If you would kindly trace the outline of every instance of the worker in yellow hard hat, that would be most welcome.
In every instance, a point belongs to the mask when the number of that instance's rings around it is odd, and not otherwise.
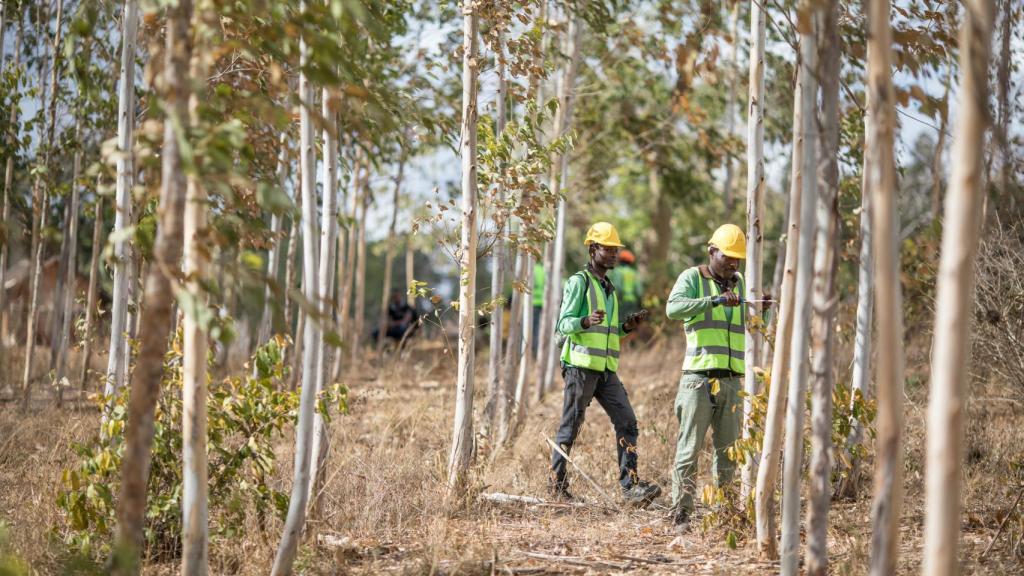
[[[678,532],[686,532],[693,511],[698,459],[708,427],[712,428],[714,449],[713,470],[717,485],[729,494],[736,464],[727,456],[727,449],[739,438],[742,414],[740,394],[745,367],[745,328],[746,306],[743,302],[744,280],[739,271],[740,262],[746,257],[746,239],[741,229],[733,224],[724,224],[715,231],[708,242],[708,263],[689,268],[680,274],[668,299],[666,312],[669,319],[683,321],[687,344],[682,376],[674,406],[679,426],[673,473],[673,521]]]
[[[583,424],[585,411],[594,398],[610,417],[616,436],[618,475],[623,497],[628,503],[638,506],[646,506],[662,492],[659,486],[640,480],[637,474],[638,425],[629,397],[617,374],[621,336],[632,331],[649,316],[645,309],[633,314],[620,323],[620,308],[616,288],[608,277],[608,272],[616,267],[622,243],[614,226],[606,222],[597,222],[590,227],[585,240],[589,253],[589,263],[585,269],[572,275],[566,282],[556,330],[564,339],[561,356],[562,374],[565,381],[562,416],[555,441],[566,454],[570,452]],[[551,488],[555,497],[564,500],[574,499],[569,490],[566,459],[558,450],[553,450]]]

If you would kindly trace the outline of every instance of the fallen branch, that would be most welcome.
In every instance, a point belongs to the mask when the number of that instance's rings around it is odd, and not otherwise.
[[[618,502],[612,498],[567,454],[564,450],[545,435],[541,434],[547,443],[573,466],[580,474],[603,498],[612,503],[617,504]]]
[[[531,558],[559,562],[572,565],[595,568],[608,568],[618,570],[625,570],[629,568],[629,564],[619,564],[598,560],[586,560],[585,558],[576,556],[564,556],[530,552],[526,552],[525,555]]]
[[[1024,495],[1024,489],[1021,489],[1012,507],[1009,509],[998,527],[997,531],[989,545],[982,556],[988,556],[993,547],[1001,534],[1008,520],[1016,509]]]
[[[488,493],[480,494],[479,498],[490,502],[508,504],[512,503],[541,506],[558,507],[581,507],[586,505],[580,502],[571,503],[565,502],[549,502],[540,498],[529,496],[515,495],[495,492],[497,493]]]

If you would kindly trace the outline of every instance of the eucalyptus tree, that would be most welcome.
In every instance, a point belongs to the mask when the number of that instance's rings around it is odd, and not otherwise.
[[[874,145],[871,150],[871,182],[875,277],[875,308],[878,320],[877,391],[877,429],[873,508],[872,512],[873,530],[870,573],[874,576],[895,572],[898,549],[899,522],[902,499],[902,464],[903,332],[898,244],[899,240],[896,207],[896,174],[894,154],[894,133],[896,125],[895,94],[892,79],[892,36],[890,28],[890,6],[888,0],[871,0],[867,6],[867,78]]]
[[[12,201],[11,196],[14,173],[14,163],[18,148],[17,143],[18,118],[20,107],[20,93],[17,88],[20,83],[22,72],[20,65],[21,61],[22,43],[24,35],[24,18],[22,5],[18,4],[14,10],[17,20],[17,30],[15,38],[13,55],[9,69],[0,57],[0,69],[4,71],[5,93],[9,99],[6,103],[10,107],[10,112],[5,140],[5,167],[1,213],[4,224],[9,222]],[[5,367],[7,335],[5,331],[6,324],[3,319],[7,314],[6,290],[1,288],[6,285],[6,272],[8,261],[9,242],[6,237],[0,248],[0,366]],[[0,387],[0,396],[6,396],[12,391],[6,377]],[[0,45],[1,52],[7,45]],[[10,232],[5,230],[5,235]]]
[[[187,190],[182,144],[190,140],[187,132],[191,86],[190,63],[192,53],[191,20],[193,6],[191,0],[181,0],[167,9],[166,44],[164,49],[163,80],[164,139],[161,154],[162,169],[161,173],[160,214],[153,254],[156,265],[149,267],[143,298],[147,329],[141,334],[140,348],[129,397],[120,493],[118,500],[118,522],[111,573],[119,575],[131,575],[139,573],[147,500],[147,490],[152,444],[155,431],[154,415],[164,371],[163,359],[173,321],[172,312],[174,293],[171,275],[179,268],[183,241],[183,221]]]
[[[801,30],[800,49],[803,80],[799,97],[802,109],[800,129],[805,139],[800,160],[803,176],[802,183],[800,217],[801,229],[797,251],[799,260],[803,263],[797,270],[794,295],[793,326],[789,367],[789,400],[786,410],[786,430],[783,462],[784,460],[780,575],[796,575],[799,563],[800,525],[799,516],[803,452],[803,419],[805,407],[804,400],[808,375],[808,347],[810,327],[813,270],[808,264],[814,256],[815,248],[817,180],[814,175],[817,164],[817,64],[819,55],[816,34],[820,21],[820,8],[808,2],[801,3],[798,9],[813,25]]]
[[[22,387],[22,411],[28,410],[31,392],[31,381],[37,325],[37,316],[40,284],[45,246],[42,236],[46,227],[50,197],[50,183],[43,182],[44,174],[48,172],[50,156],[53,148],[56,131],[56,111],[59,88],[59,72],[61,64],[60,48],[63,31],[63,0],[57,0],[55,29],[49,52],[50,58],[49,100],[46,107],[42,131],[45,135],[45,141],[41,143],[41,164],[37,156],[37,166],[32,191],[33,207],[29,283],[29,301],[25,347],[25,357]],[[44,82],[42,93],[46,96],[46,86]]]
[[[965,3],[964,21],[960,36],[960,60],[961,70],[957,124],[953,139],[952,174],[945,202],[941,253],[937,283],[936,311],[927,427],[926,508],[923,575],[932,576],[956,575],[959,571],[960,495],[964,448],[964,408],[967,403],[966,392],[968,355],[971,326],[971,305],[974,295],[974,268],[979,236],[980,209],[985,192],[981,182],[985,133],[989,125],[987,81],[994,13],[993,0],[974,0]],[[895,564],[895,533],[889,531],[891,553],[888,566]],[[898,519],[899,508],[891,513]]]

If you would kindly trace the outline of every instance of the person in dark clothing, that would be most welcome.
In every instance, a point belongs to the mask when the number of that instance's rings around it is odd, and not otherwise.
[[[410,337],[417,327],[415,310],[407,303],[403,294],[399,291],[394,291],[388,304],[387,319],[387,323],[385,329],[385,336],[397,342],[401,341],[408,331]],[[372,338],[375,342],[380,332],[380,328],[373,330]]]

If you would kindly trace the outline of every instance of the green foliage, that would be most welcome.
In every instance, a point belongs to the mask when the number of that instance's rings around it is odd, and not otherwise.
[[[210,533],[215,538],[233,539],[244,535],[248,525],[247,518],[255,518],[259,530],[265,530],[270,515],[285,516],[289,496],[272,488],[270,481],[275,465],[274,446],[295,423],[299,393],[287,390],[288,369],[283,360],[287,340],[278,336],[257,350],[252,359],[257,374],[227,378],[210,386],[207,408],[208,432]],[[117,398],[102,436],[74,447],[80,462],[62,473],[63,490],[56,501],[64,516],[64,525],[54,529],[56,533],[75,553],[97,559],[109,555],[111,534],[115,521],[115,499],[125,443],[121,440],[126,420],[127,391]],[[158,560],[176,557],[180,552],[182,476],[182,365],[179,338],[165,360],[163,390],[157,410],[148,493],[145,540],[149,556]],[[324,414],[332,403],[342,412],[347,410],[345,389],[337,384],[318,398],[318,406]]]
[[[4,521],[0,521],[0,576],[27,576],[32,573],[30,566],[15,553],[10,542],[9,528]]]

